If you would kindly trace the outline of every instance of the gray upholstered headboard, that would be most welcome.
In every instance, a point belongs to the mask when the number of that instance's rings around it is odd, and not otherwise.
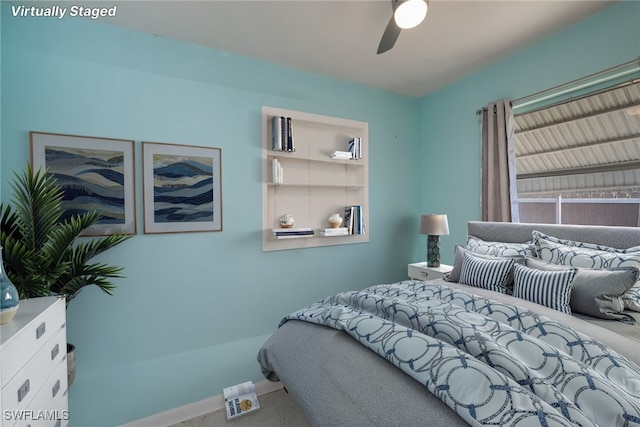
[[[531,231],[537,230],[548,235],[560,238],[603,245],[618,248],[628,248],[640,245],[640,228],[630,227],[590,226],[541,224],[469,221],[468,226],[468,235],[472,235],[486,241],[515,242],[526,242],[532,240]]]

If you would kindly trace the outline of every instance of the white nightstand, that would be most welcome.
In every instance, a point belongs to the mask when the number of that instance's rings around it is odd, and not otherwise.
[[[420,262],[416,263],[408,264],[408,275],[411,279],[420,280],[432,280],[442,278],[445,273],[450,272],[453,268],[451,265],[441,264],[440,267],[427,267],[427,262]]]

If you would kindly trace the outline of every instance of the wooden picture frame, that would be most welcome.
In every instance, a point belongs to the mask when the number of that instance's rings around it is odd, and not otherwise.
[[[63,218],[70,218],[73,214],[97,210],[103,215],[99,222],[85,231],[82,236],[93,236],[108,235],[118,232],[129,234],[136,234],[135,182],[135,156],[134,141],[99,137],[83,136],[30,131],[31,162],[33,170],[43,169],[56,178],[58,185],[62,187],[64,194],[61,206],[65,212]]]
[[[144,233],[209,232],[222,230],[221,148],[217,148],[149,142],[142,142],[144,221]]]

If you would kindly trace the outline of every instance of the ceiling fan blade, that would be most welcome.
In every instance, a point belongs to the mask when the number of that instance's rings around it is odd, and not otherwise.
[[[393,14],[383,34],[378,47],[377,54],[383,53],[391,49],[395,44],[396,40],[397,40],[401,30],[397,25],[393,16]]]

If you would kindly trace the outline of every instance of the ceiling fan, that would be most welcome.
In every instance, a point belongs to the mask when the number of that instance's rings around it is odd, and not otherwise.
[[[394,45],[402,29],[410,29],[420,24],[426,17],[428,6],[428,0],[391,0],[393,13],[387,26],[383,34],[378,47],[377,54],[383,53],[391,49]]]

